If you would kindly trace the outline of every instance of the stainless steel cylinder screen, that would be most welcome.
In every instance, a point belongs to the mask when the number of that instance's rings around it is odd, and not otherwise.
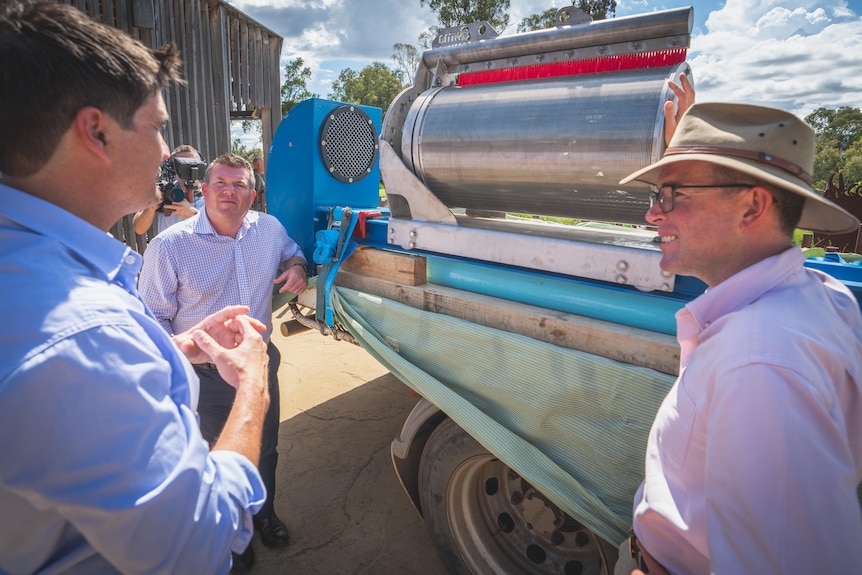
[[[667,79],[688,68],[684,65],[581,76],[438,88],[426,91],[412,104],[402,131],[401,154],[406,164],[442,202],[451,208],[468,208],[642,224],[648,205],[646,184],[617,185],[621,178],[659,158],[662,151],[662,107],[669,94]]]

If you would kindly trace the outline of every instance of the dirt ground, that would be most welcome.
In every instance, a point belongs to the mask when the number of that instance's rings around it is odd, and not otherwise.
[[[361,348],[303,328],[294,322],[288,322],[289,336],[284,337],[278,327],[291,317],[275,313],[273,341],[283,354],[280,368],[281,416],[276,512],[286,524],[292,540],[285,549],[266,549],[255,534],[256,566],[249,572],[255,575],[295,574],[441,574],[447,573],[435,553],[423,521],[399,485],[390,460],[390,444],[417,400],[407,388]]]

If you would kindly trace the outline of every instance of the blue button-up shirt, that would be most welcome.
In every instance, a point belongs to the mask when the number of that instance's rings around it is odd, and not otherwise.
[[[135,287],[141,256],[96,228],[55,205],[0,184],[0,296],[5,312],[0,338],[0,573],[228,573],[231,549],[242,552],[252,535],[251,516],[262,505],[266,492],[255,467],[244,456],[228,451],[210,452],[199,431],[195,409],[198,381],[189,363],[138,297]]]

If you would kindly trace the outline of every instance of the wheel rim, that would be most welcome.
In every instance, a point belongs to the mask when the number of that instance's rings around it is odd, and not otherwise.
[[[488,455],[474,457],[463,462],[452,475],[448,484],[447,513],[455,541],[460,548],[465,561],[475,573],[491,572],[502,573],[563,573],[567,575],[605,575],[610,571],[599,539],[594,533],[566,514],[501,461]]]

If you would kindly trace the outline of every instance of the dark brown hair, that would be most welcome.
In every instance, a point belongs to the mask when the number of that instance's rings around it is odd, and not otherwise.
[[[778,187],[770,183],[764,182],[730,168],[712,164],[713,174],[720,183],[730,183],[751,180],[751,187],[757,186],[762,187],[769,191],[773,198],[774,205],[777,212],[779,225],[783,233],[791,238],[800,220],[806,199],[800,195]],[[730,189],[727,193],[733,193]]]
[[[254,173],[250,163],[243,157],[234,153],[226,153],[219,156],[209,164],[205,173],[204,181],[209,183],[210,177],[212,170],[215,165],[223,165],[232,168],[243,168],[247,172],[247,176],[250,189],[255,189],[255,184]]]
[[[39,170],[51,156],[80,109],[87,106],[94,106],[109,115],[125,128],[130,128],[135,113],[149,97],[172,82],[183,83],[179,71],[181,63],[175,44],[169,44],[157,50],[152,50],[120,30],[95,22],[76,8],[50,1],[12,0],[0,7],[0,132],[0,173],[19,177],[29,175]]]
[[[181,144],[172,150],[171,155],[172,158],[176,156],[180,153],[193,153],[198,160],[202,159],[200,152],[192,146],[187,144]]]

